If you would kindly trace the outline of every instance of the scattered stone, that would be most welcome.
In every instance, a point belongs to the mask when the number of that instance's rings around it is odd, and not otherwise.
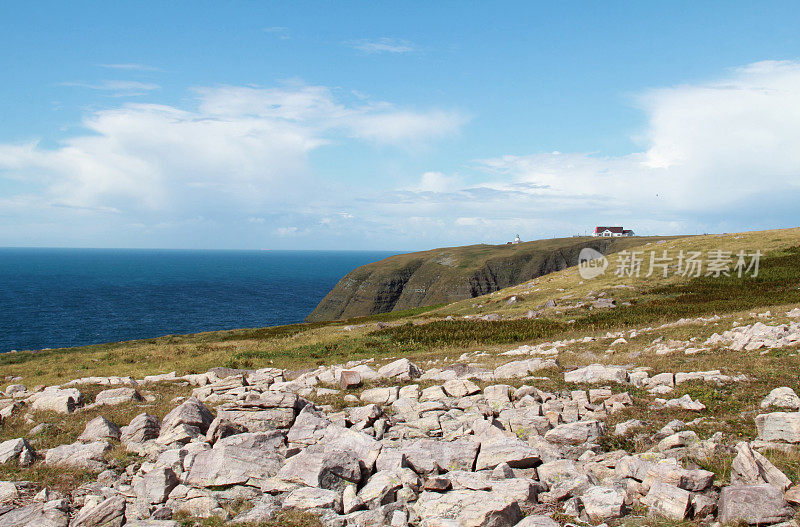
[[[121,435],[120,428],[115,424],[102,416],[98,416],[87,423],[86,427],[78,439],[83,442],[91,442],[109,440],[107,439],[119,440]]]
[[[644,501],[649,508],[648,513],[653,516],[666,518],[672,520],[681,521],[685,519],[689,511],[691,497],[691,493],[681,488],[656,480],[650,487],[649,491]]]
[[[345,370],[340,373],[340,384],[341,388],[346,390],[358,387],[362,385],[362,379],[360,374],[358,371],[350,370]]]
[[[111,389],[100,391],[95,398],[95,405],[116,405],[125,403],[138,402],[142,401],[143,399],[136,389],[127,387],[123,387],[119,388]]]
[[[792,409],[795,410],[800,409],[800,399],[791,387],[781,387],[773,389],[761,403],[759,407],[766,409],[772,406],[782,408]]]
[[[745,485],[729,486],[722,489],[718,503],[718,520],[723,524],[733,524],[737,522],[743,522],[753,525],[767,525],[784,521],[792,517],[794,513],[793,509],[787,504],[783,497],[783,492],[773,486],[764,484],[765,485]]]
[[[604,521],[609,519],[620,518],[623,514],[625,497],[624,493],[612,487],[600,486],[593,486],[584,492],[580,499],[584,509],[587,515],[591,521]]]

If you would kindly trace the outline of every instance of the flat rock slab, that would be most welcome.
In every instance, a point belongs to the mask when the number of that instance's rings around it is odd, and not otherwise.
[[[733,524],[737,522],[745,522],[751,525],[767,525],[784,521],[792,517],[794,513],[793,509],[787,504],[783,497],[783,492],[772,485],[763,485],[752,485],[730,486],[722,489],[718,503],[718,521],[724,524]]]
[[[205,487],[213,486],[243,484],[251,480],[263,480],[275,475],[281,467],[284,461],[283,457],[276,453],[257,449],[242,448],[237,446],[224,446],[198,453],[195,457],[186,480],[188,484]]]

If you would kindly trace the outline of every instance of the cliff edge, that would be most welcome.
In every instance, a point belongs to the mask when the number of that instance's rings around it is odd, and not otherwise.
[[[479,296],[575,265],[581,248],[590,247],[605,254],[640,245],[660,238],[631,237],[623,238],[570,237],[527,242],[514,245],[477,245],[439,249],[398,255],[357,268],[342,278],[305,320],[312,322],[350,318],[451,302]]]

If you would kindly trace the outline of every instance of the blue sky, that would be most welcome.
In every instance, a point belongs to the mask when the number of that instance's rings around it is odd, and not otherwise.
[[[800,164],[800,10],[793,2],[547,2],[228,2],[6,2],[0,5],[0,72],[0,245],[51,246],[410,250],[471,243],[501,243],[518,233],[525,239],[582,233],[596,224],[623,224],[642,234],[714,232],[795,226]]]

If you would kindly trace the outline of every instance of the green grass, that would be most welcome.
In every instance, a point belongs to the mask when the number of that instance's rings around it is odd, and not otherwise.
[[[566,315],[575,320],[573,324],[555,320],[541,319],[528,320],[524,319],[494,321],[468,320],[439,321],[422,325],[409,324],[381,330],[376,334],[388,336],[398,343],[428,346],[460,346],[522,342],[550,338],[568,331],[599,331],[662,323],[684,318],[741,311],[774,305],[800,302],[800,248],[794,247],[782,253],[762,258],[760,272],[757,278],[747,277],[696,278],[684,283],[656,287],[643,291],[642,300],[632,305],[610,309],[579,312]]]

